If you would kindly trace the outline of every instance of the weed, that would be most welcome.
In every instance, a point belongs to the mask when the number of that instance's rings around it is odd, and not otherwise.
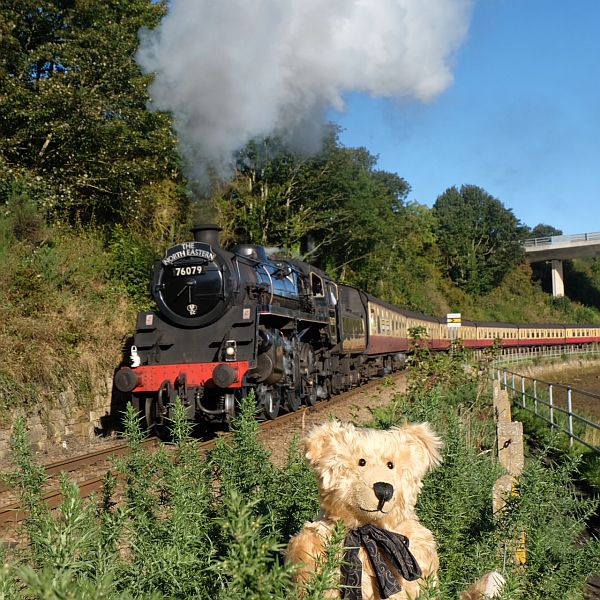
[[[295,597],[291,567],[285,564],[281,555],[288,538],[316,515],[318,504],[315,480],[294,444],[283,467],[275,467],[257,440],[256,406],[252,395],[242,401],[231,441],[220,440],[208,460],[199,453],[180,401],[176,402],[172,426],[174,450],[145,451],[139,414],[129,405],[124,418],[131,453],[114,463],[123,485],[123,501],[117,508],[112,502],[117,477],[109,472],[101,496],[86,503],[78,497],[76,486],[62,478],[64,502],[58,513],[50,513],[42,498],[43,471],[35,465],[22,418],[15,423],[13,445],[18,472],[9,479],[21,491],[21,501],[30,513],[25,528],[30,543],[22,553],[4,559],[0,591],[9,600],[31,597],[57,598],[173,598],[273,600]],[[383,427],[404,420],[429,420],[444,440],[443,465],[426,478],[418,507],[419,517],[436,535],[441,562],[439,586],[425,586],[423,600],[453,599],[487,570],[503,568],[503,548],[507,547],[505,600],[581,598],[581,586],[587,575],[600,567],[599,541],[578,539],[583,523],[597,505],[577,499],[569,480],[574,464],[549,469],[536,459],[529,460],[516,491],[499,517],[491,515],[491,488],[500,470],[490,451],[495,439],[477,382],[450,363],[447,372],[435,374],[432,365],[420,364],[411,375],[417,381],[430,381],[425,390],[412,383],[407,394],[398,395],[388,416],[381,411],[376,424]],[[344,527],[339,523],[317,573],[303,585],[304,598],[319,600],[338,586],[337,574],[343,555]],[[519,567],[512,558],[515,539],[526,532],[527,567]]]
[[[502,470],[494,459],[495,434],[488,404],[482,394],[483,384],[453,361],[452,356],[440,357],[426,350],[418,351],[417,359],[409,372],[408,392],[397,396],[389,409],[376,411],[374,425],[387,428],[404,420],[430,421],[444,441],[443,464],[426,478],[418,506],[418,513],[422,521],[435,533],[440,557],[440,580],[438,590],[425,592],[425,598],[455,598],[482,574],[490,570],[505,570],[508,581],[502,596],[508,600],[581,598],[583,583],[589,574],[599,571],[600,545],[596,540],[582,541],[580,536],[586,519],[597,504],[582,501],[575,495],[571,481],[574,464],[548,468],[544,457],[530,457],[515,494],[499,516],[492,515],[492,486]],[[527,564],[523,569],[514,559],[515,542],[524,531],[526,536]],[[489,388],[485,395],[492,398]]]

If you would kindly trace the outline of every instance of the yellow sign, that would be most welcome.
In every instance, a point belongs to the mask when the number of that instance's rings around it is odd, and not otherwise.
[[[461,325],[461,314],[459,313],[448,313],[447,316],[447,326],[450,327],[460,327]]]

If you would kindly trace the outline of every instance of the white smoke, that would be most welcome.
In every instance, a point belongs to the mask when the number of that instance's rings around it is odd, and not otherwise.
[[[403,97],[429,101],[449,86],[452,80],[451,63],[453,55],[466,36],[473,0],[170,0],[168,14],[156,30],[142,32],[137,60],[143,69],[156,75],[150,90],[153,108],[173,112],[182,148],[195,175],[209,166],[221,170],[231,164],[233,154],[251,140],[276,133],[306,150],[316,150],[320,141],[323,111],[330,106],[343,111],[345,91],[362,91],[374,96]]]

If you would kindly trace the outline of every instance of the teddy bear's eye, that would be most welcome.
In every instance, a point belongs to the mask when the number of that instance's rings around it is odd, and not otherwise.
[[[392,463],[391,461],[387,463],[387,467],[390,469],[393,469],[394,467],[393,461]]]
[[[358,462],[359,466],[361,466],[361,467],[366,465],[366,460],[364,458],[360,458]]]

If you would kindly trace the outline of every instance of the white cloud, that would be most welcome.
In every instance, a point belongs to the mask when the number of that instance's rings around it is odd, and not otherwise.
[[[331,106],[342,110],[344,92],[361,91],[374,96],[405,97],[427,102],[448,87],[452,80],[452,56],[467,34],[473,0],[252,0],[171,0],[169,13],[156,30],[143,32],[137,59],[143,70],[157,74],[150,90],[153,108],[174,112],[179,136],[191,166],[203,169],[208,165],[222,169],[229,165],[233,153],[255,138],[277,132],[308,148],[318,146],[322,110]]]

